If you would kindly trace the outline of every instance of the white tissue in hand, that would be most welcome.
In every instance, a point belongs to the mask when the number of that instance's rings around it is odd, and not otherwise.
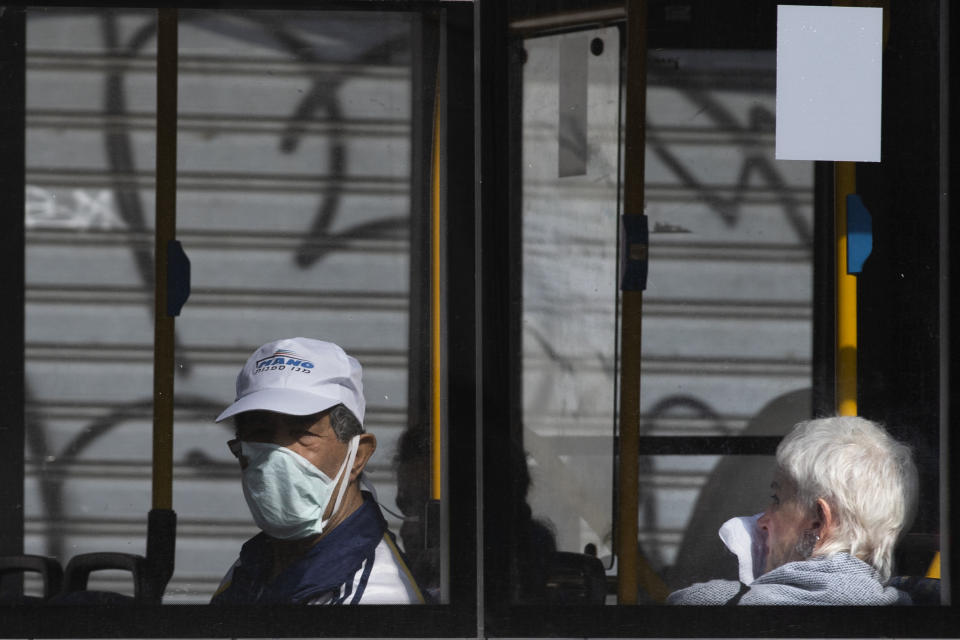
[[[745,584],[749,585],[764,572],[765,565],[766,549],[763,533],[757,528],[756,524],[762,513],[751,516],[734,517],[724,523],[719,530],[719,536],[728,549],[737,556],[739,564],[739,580]]]

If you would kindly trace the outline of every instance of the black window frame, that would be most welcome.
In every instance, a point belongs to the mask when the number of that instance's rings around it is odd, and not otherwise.
[[[452,553],[451,604],[414,607],[384,606],[354,608],[161,606],[48,608],[40,606],[0,607],[0,637],[700,637],[874,637],[950,637],[960,626],[959,606],[901,608],[699,608],[648,606],[562,607],[510,605],[507,571],[501,550],[508,525],[499,507],[512,489],[503,451],[503,435],[490,425],[511,424],[517,408],[519,347],[512,325],[518,290],[509,270],[519,256],[511,242],[511,225],[516,225],[510,164],[512,134],[507,85],[510,75],[509,6],[554,11],[610,4],[580,1],[513,3],[483,0],[476,3],[396,2],[389,9],[426,9],[441,5],[459,25],[472,24],[473,38],[447,39],[457,56],[473,55],[479,74],[450,74],[448,109],[476,126],[448,131],[450,148],[461,152],[450,160],[449,207],[466,221],[448,229],[449,257],[448,355],[451,363],[448,391],[450,425],[458,425],[458,438],[450,438],[451,536],[463,553]],[[0,20],[0,196],[6,211],[24,211],[23,21],[16,19],[16,7],[6,6]],[[6,409],[2,433],[4,447],[23,452],[23,232],[23,217],[14,215],[1,239],[7,307],[0,339],[8,357],[0,387],[0,406]],[[23,466],[13,456],[0,465],[1,553],[16,552],[23,535],[21,515]],[[706,451],[747,454],[769,452],[776,440],[704,440],[694,443],[658,438],[640,442],[651,453]],[[945,132],[933,127],[944,149],[923,148],[926,155],[937,154],[936,169],[910,189],[928,194],[930,182],[941,178],[949,199],[957,192],[960,163],[948,161],[957,154],[958,126]],[[891,3],[894,11],[916,11],[917,19],[945,35],[960,32],[959,10],[948,11],[949,0],[925,0],[921,3]],[[938,274],[947,282],[941,337],[960,319],[960,258],[955,250]],[[683,28],[663,23],[651,38],[685,37],[719,46],[716,26],[708,21]],[[774,1],[707,3],[749,14],[745,22],[757,33],[769,33],[759,26],[759,14],[776,10]],[[950,468],[944,468],[944,482],[949,531],[958,530],[960,486]],[[939,397],[946,421],[960,414],[960,375],[949,375]],[[946,74],[937,100],[943,109],[960,103],[957,81]],[[951,247],[960,247],[960,215],[950,215],[939,232]],[[325,4],[322,8],[387,10],[386,2],[361,1]],[[952,339],[939,344],[941,357],[946,363],[960,363],[960,340]],[[289,0],[278,4],[230,2],[230,8],[318,8]],[[937,64],[960,69],[958,45],[943,54]],[[960,553],[945,559],[944,574],[960,576]],[[832,339],[816,334],[814,351],[827,350]],[[222,3],[177,3],[181,7],[223,8]],[[663,10],[668,0],[650,0],[649,11]],[[914,49],[897,52],[908,69]],[[815,363],[815,371],[831,370],[823,358]],[[822,403],[833,394],[830,389],[818,389]],[[53,1],[44,6],[90,6]],[[151,3],[131,2],[127,6],[156,7]],[[954,196],[949,202],[950,213],[957,213]]]
[[[476,471],[474,439],[475,393],[475,326],[473,221],[475,209],[473,188],[450,188],[445,195],[446,206],[463,224],[442,226],[443,242],[458,249],[447,253],[445,286],[452,292],[445,308],[447,330],[443,344],[451,364],[444,389],[448,408],[447,495],[457,497],[449,502],[450,573],[449,603],[416,605],[374,605],[354,607],[163,605],[0,605],[0,637],[468,637],[477,635],[476,565]],[[126,8],[179,8],[225,10],[281,10],[401,12],[417,13],[425,27],[416,32],[433,46],[429,69],[415,70],[419,83],[436,70],[436,47],[442,41],[446,60],[440,81],[447,95],[442,104],[446,144],[457,152],[447,154],[442,170],[449,185],[473,185],[475,179],[473,75],[474,40],[473,7],[464,2],[416,0],[385,3],[366,0],[341,1],[320,5],[303,2],[240,2],[125,3]],[[4,368],[0,404],[5,410],[0,497],[0,554],[23,554],[24,394],[24,217],[15,214],[3,239],[4,291],[10,305],[0,343],[11,357],[11,366]],[[7,212],[25,211],[25,10],[32,6],[92,8],[98,3],[56,2],[0,7],[0,130],[2,203]],[[433,131],[418,121],[411,130],[429,145]],[[438,40],[436,26],[442,24],[447,36]],[[425,188],[413,186],[414,198],[421,197]],[[433,105],[432,88],[423,103]],[[418,158],[429,163],[429,151]],[[411,358],[411,367],[425,360]]]
[[[895,427],[918,415],[935,435],[957,414],[960,391],[956,374],[942,379],[941,366],[958,361],[957,339],[947,340],[957,321],[957,278],[960,260],[953,250],[947,263],[937,249],[942,236],[955,248],[960,220],[946,215],[939,198],[941,183],[949,196],[956,186],[957,167],[947,159],[956,152],[956,127],[941,133],[949,104],[956,104],[957,82],[946,71],[956,64],[958,47],[941,40],[956,32],[957,12],[935,0],[905,7],[890,2],[888,20],[904,29],[893,51],[885,55],[884,84],[883,164],[857,168],[864,186],[859,191],[875,212],[874,271],[885,274],[896,268],[922,292],[894,286],[892,317],[875,321],[876,313],[891,306],[891,287],[861,277],[861,334],[861,366],[860,413]],[[489,550],[510,548],[512,531],[504,505],[515,490],[503,452],[505,440],[519,429],[521,268],[518,172],[511,169],[518,157],[517,115],[510,109],[516,95],[506,85],[516,81],[516,39],[510,24],[522,19],[525,26],[539,22],[558,32],[596,26],[588,16],[624,7],[580,0],[559,0],[495,6],[480,4],[481,128],[485,131],[480,151],[482,272],[481,341],[483,400],[484,547]],[[519,605],[512,602],[507,562],[484,562],[486,632],[493,637],[771,637],[884,636],[929,637],[952,633],[960,619],[955,589],[952,605],[935,607],[775,607],[696,607],[581,605]],[[627,4],[647,8],[648,48],[775,49],[777,2],[676,2],[654,0]],[[812,416],[833,413],[833,269],[832,244],[833,162],[815,164],[815,252]],[[640,437],[642,455],[773,455],[780,437],[655,437]],[[957,530],[958,497],[956,473],[947,467],[920,482],[943,497],[926,504],[928,515],[945,507],[942,523],[944,546],[953,541],[948,532]],[[913,198],[929,216],[897,251],[884,253],[902,221],[875,218],[890,209],[901,208]],[[902,347],[892,354],[887,347],[902,322],[916,330],[915,353]],[[959,554],[944,555],[943,574],[957,577]],[[897,174],[911,161],[910,182],[892,189]],[[690,22],[669,20],[670,8],[694,17]],[[949,296],[943,296],[941,277],[949,278]],[[904,389],[900,397],[892,398],[891,388]],[[909,305],[920,296],[925,302],[919,307]],[[602,24],[616,23],[608,12]],[[814,5],[821,2],[785,2]]]

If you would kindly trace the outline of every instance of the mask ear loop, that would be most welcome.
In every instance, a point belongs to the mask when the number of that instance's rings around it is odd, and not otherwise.
[[[344,475],[344,471],[351,469],[356,457],[358,451],[359,435],[352,438],[349,447],[347,457],[344,462],[333,481],[335,483]],[[336,514],[340,507],[346,488],[349,483],[349,470],[345,475],[344,480],[339,488],[337,497],[335,501],[333,510],[331,512],[331,518]],[[330,519],[329,518],[321,523],[321,529],[325,528]]]

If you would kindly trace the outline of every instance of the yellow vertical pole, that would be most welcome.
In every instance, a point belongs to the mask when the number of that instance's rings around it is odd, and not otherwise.
[[[856,174],[855,163],[843,161],[835,163],[835,231],[836,253],[836,384],[836,410],[839,415],[850,416],[857,415],[857,278],[847,272],[847,256],[848,252],[846,196],[856,193]]]
[[[639,452],[640,387],[642,291],[623,291],[621,299],[621,370],[619,396],[618,498],[616,532],[618,604],[636,604],[639,584],[638,568]],[[624,165],[624,216],[644,215],[646,84],[646,0],[627,0],[626,123]]]
[[[934,557],[925,574],[925,577],[930,578],[941,579],[940,566],[940,553],[938,550],[934,555]]]
[[[440,231],[441,205],[441,151],[440,76],[438,72],[434,105],[433,140],[431,159],[431,298],[431,334],[432,406],[431,483],[432,499],[440,501],[442,497],[442,392],[441,289],[441,235]]]
[[[856,194],[856,166],[854,162],[841,161],[835,163],[836,302],[836,362],[835,366],[836,410],[839,415],[858,415],[857,395],[858,388],[857,355],[857,278],[847,272],[847,215],[846,196]],[[883,42],[885,47],[889,31],[889,0],[834,0],[832,5],[852,7],[883,7]]]
[[[167,301],[168,245],[176,236],[176,178],[177,62],[178,52],[177,9],[161,8],[158,12],[157,75],[156,181],[155,238],[155,288],[153,464],[152,504],[154,509],[172,509],[172,505],[174,350],[174,318],[167,313]]]

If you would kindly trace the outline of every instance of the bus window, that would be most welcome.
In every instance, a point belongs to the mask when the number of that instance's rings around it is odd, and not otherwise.
[[[650,235],[650,267],[644,304],[640,435],[653,437],[780,436],[791,424],[811,416],[813,163],[773,163],[774,61],[773,52],[659,50],[651,53],[647,98],[646,206]],[[596,553],[613,579],[613,442],[618,365],[618,215],[619,30],[612,28],[524,39],[522,56],[523,288],[523,441],[530,481],[527,497],[534,517],[553,533],[558,551]],[[639,512],[641,561],[666,576],[682,543],[684,517],[693,503],[668,489],[674,476],[706,478],[715,465],[707,461],[690,467],[683,457],[667,457],[652,465],[641,452],[642,479]]]
[[[207,602],[244,542],[257,532],[241,494],[236,462],[223,442],[232,436],[230,423],[210,424],[212,414],[201,414],[187,403],[215,404],[232,401],[233,380],[245,359],[259,345],[277,338],[304,336],[334,342],[361,362],[366,403],[365,427],[377,437],[378,448],[365,471],[381,502],[397,515],[384,512],[394,533],[399,529],[393,451],[407,421],[410,291],[411,17],[404,13],[380,15],[344,12],[253,12],[191,12],[182,14],[179,39],[178,234],[192,259],[193,293],[179,324],[177,395],[186,411],[177,423],[179,460],[174,499],[180,522],[176,581],[168,587],[168,597],[178,601]]]
[[[214,417],[233,400],[235,376],[252,349],[274,338],[305,336],[335,341],[362,363],[367,425],[380,444],[366,471],[392,532],[428,518],[397,504],[398,443],[414,417],[421,425],[420,387],[428,386],[432,371],[421,369],[432,336],[419,330],[430,309],[430,292],[419,288],[432,266],[411,244],[428,236],[421,192],[429,181],[436,110],[437,38],[426,48],[419,39],[431,30],[412,12],[222,12],[189,10],[178,13],[177,236],[190,260],[193,291],[175,326],[174,510],[178,517],[175,572],[163,598],[166,604],[206,604],[245,541],[257,532],[242,496],[237,465],[224,442],[233,436],[231,424],[213,424]],[[108,551],[144,554],[145,517],[150,507],[153,346],[153,262],[157,11],[32,9],[27,12],[27,76],[26,295],[27,459],[25,553],[52,556],[64,565],[77,553]],[[88,588],[133,596],[132,580],[121,572],[93,572]],[[430,485],[405,487],[406,502],[427,504]],[[441,593],[439,559],[420,578]],[[440,539],[437,515],[430,519],[430,542]],[[415,546],[417,538],[399,536],[398,546]],[[418,473],[431,473],[428,455]]]
[[[549,534],[547,551],[597,557],[607,577],[606,603],[634,604],[634,594],[617,593],[617,586],[639,576],[637,604],[662,604],[669,591],[723,572],[705,553],[716,551],[717,529],[727,518],[761,512],[777,443],[796,423],[845,408],[834,398],[837,324],[855,322],[860,332],[859,412],[911,447],[920,472],[921,498],[918,517],[896,552],[898,566],[911,577],[932,570],[941,527],[944,406],[942,333],[945,209],[931,200],[938,191],[936,117],[933,49],[912,47],[921,18],[894,11],[889,41],[932,64],[922,92],[899,54],[884,56],[884,101],[914,114],[909,127],[885,114],[883,162],[856,165],[858,190],[874,217],[874,251],[859,277],[859,318],[835,309],[834,279],[847,270],[846,257],[833,252],[845,239],[833,227],[850,184],[836,178],[829,162],[775,161],[776,89],[775,10],[645,4],[570,12],[525,6],[508,13],[512,50],[484,60],[510,69],[512,111],[499,114],[517,151],[505,184],[518,178],[511,204],[523,242],[508,245],[518,260],[489,276],[511,275],[523,298],[502,326],[492,312],[484,319],[523,346],[518,371],[494,398],[520,388],[517,404],[501,414],[493,402],[485,403],[485,415],[510,416],[500,429],[527,464],[490,458],[497,439],[487,437],[486,490],[501,497],[505,488],[498,475],[511,471],[513,502],[525,501],[533,522]],[[597,456],[601,422],[621,426],[616,391],[631,364],[639,364],[639,448],[626,450],[622,433],[613,432],[610,460]],[[619,24],[621,55],[618,126],[611,126],[596,59],[570,54],[579,47],[602,59],[597,25]],[[639,619],[676,620],[673,612],[635,614],[619,607],[608,625],[579,627],[557,607],[545,628],[563,633],[620,634]],[[560,589],[569,576],[546,572],[547,593],[529,599],[513,564],[505,565],[513,605],[569,603]],[[643,304],[630,306],[633,328],[618,316],[628,296],[616,293],[625,260],[644,263]],[[612,467],[617,456],[639,459],[639,497],[626,510],[616,494],[626,495]],[[618,181],[610,190],[601,170],[606,130],[619,136]],[[616,215],[643,220],[643,234],[624,237],[596,213],[606,206]],[[625,563],[619,554],[620,525],[636,518],[638,561]],[[908,192],[927,203],[903,243],[899,241]],[[498,519],[486,531],[520,546],[525,529]],[[635,193],[630,180],[642,185],[641,206],[632,211],[618,192]],[[527,627],[518,621],[524,606],[505,614],[507,636]],[[637,337],[643,351],[626,363],[620,349]],[[607,352],[600,346],[614,344],[612,367],[596,370]],[[929,113],[906,96],[923,94]],[[639,83],[642,99],[631,105],[629,94]],[[909,161],[920,152],[927,175]],[[497,583],[487,591],[493,601],[504,591]],[[610,480],[610,493],[590,493]],[[896,311],[884,291],[895,291]],[[609,414],[596,409],[610,401]]]

